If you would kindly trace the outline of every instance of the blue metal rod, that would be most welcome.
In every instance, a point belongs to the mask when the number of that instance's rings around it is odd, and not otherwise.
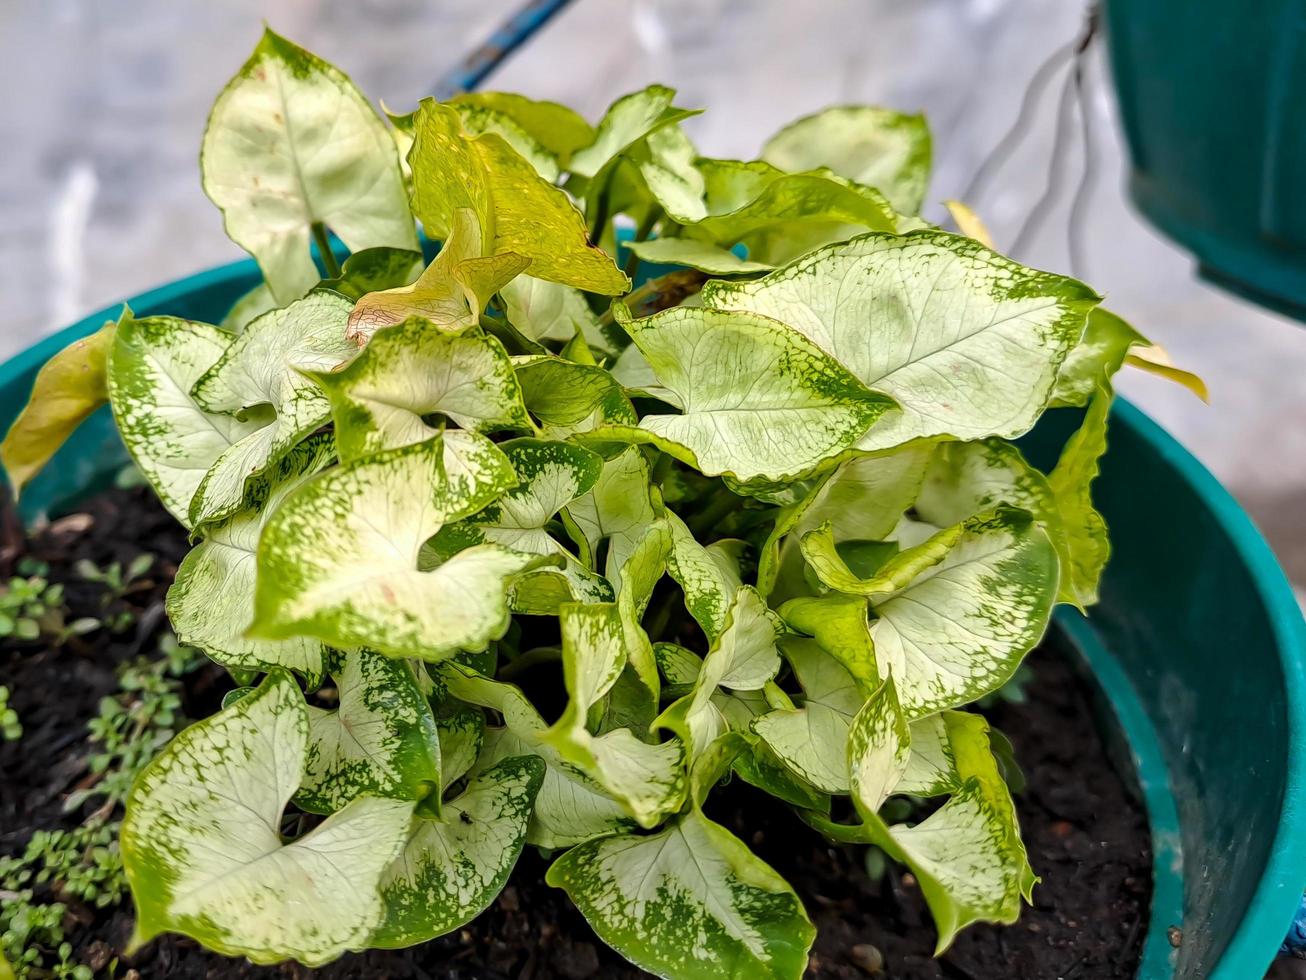
[[[433,94],[441,102],[458,94],[474,90],[505,60],[566,6],[571,0],[529,0],[526,4],[497,29],[487,40],[437,81],[433,88]]]

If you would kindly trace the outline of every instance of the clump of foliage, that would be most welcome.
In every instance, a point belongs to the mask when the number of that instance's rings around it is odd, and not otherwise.
[[[8,686],[0,685],[0,739],[7,741],[16,741],[21,738],[23,730],[17,711],[9,703],[11,692]]]
[[[230,669],[263,679],[175,738],[141,774],[128,799],[120,846],[138,912],[136,943],[176,930],[226,954],[320,965],[351,949],[416,945],[463,925],[494,901],[525,843],[556,853],[547,881],[565,890],[605,941],[641,967],[665,976],[800,976],[814,930],[795,891],[703,809],[715,786],[730,775],[789,803],[817,834],[870,844],[914,873],[937,921],[941,950],[970,922],[1013,922],[1035,883],[987,723],[965,707],[1001,688],[1046,630],[1053,605],[1093,603],[1109,544],[1089,491],[1105,446],[1111,375],[1127,360],[1187,381],[1081,282],[1013,263],[976,238],[944,232],[920,218],[931,145],[923,119],[868,107],[835,108],[787,126],[751,162],[702,158],[685,134],[672,90],[656,85],[617,100],[595,127],[564,106],[501,93],[470,94],[383,120],[338,70],[269,32],[212,109],[201,158],[205,188],[264,276],[220,326],[130,311],[51,361],[3,451],[16,484],[50,453],[26,435],[67,429],[105,396],[140,471],[198,543],[182,564],[166,605],[177,635]],[[1012,443],[1049,408],[1081,409],[1082,422],[1049,473],[1033,468]],[[902,797],[936,798],[925,819],[907,819]],[[642,262],[679,267],[631,289]],[[414,219],[443,247],[425,263]],[[326,818],[289,842],[296,812]],[[306,698],[330,681],[334,707]],[[352,251],[339,265],[328,231]],[[51,399],[75,381],[82,398]]]
[[[47,577],[49,571],[36,565],[19,570],[22,574],[10,578],[7,584],[0,584],[0,639],[33,642],[44,639],[58,646],[72,636],[87,633],[99,627],[99,621],[88,617],[67,621],[63,585],[50,583]]]
[[[180,721],[181,677],[200,663],[198,652],[180,646],[166,633],[155,656],[139,657],[118,669],[119,691],[102,701],[98,717],[88,723],[89,740],[96,748],[87,759],[88,785],[70,795],[64,808],[72,813],[93,797],[98,806],[72,829],[42,830],[33,834],[21,855],[0,857],[0,978],[6,962],[17,978],[55,977],[64,980],[91,980],[92,967],[75,959],[65,924],[72,902],[96,908],[117,906],[128,888],[119,846],[122,806],[137,775],[175,735]]]

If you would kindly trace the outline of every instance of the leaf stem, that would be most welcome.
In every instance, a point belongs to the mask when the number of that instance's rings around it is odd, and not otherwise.
[[[811,827],[830,839],[844,843],[859,844],[875,843],[869,830],[864,824],[858,825],[840,824],[814,811],[801,808],[795,808],[798,816]]]
[[[637,228],[632,242],[641,242],[646,240],[664,213],[663,209],[657,205],[652,205],[643,220]],[[638,255],[631,250],[624,269],[625,274],[633,280],[641,261]]]
[[[624,300],[632,315],[637,319],[677,305],[686,298],[699,292],[709,277],[706,273],[692,269],[680,269],[651,280],[627,295]],[[610,308],[599,317],[599,327],[611,327],[615,322]]]
[[[341,274],[341,269],[332,249],[324,222],[312,222],[311,229],[313,238],[326,271],[326,278],[332,279],[339,278]]]

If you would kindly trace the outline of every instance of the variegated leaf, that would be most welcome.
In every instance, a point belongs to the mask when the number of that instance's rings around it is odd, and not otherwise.
[[[463,650],[480,650],[507,630],[510,618],[506,596],[514,576],[540,564],[543,559],[488,543],[464,550],[432,570],[418,571],[422,545],[447,522],[471,515],[516,481],[509,467],[481,475],[470,493],[454,493],[444,470],[441,438],[436,439],[376,454],[325,472],[284,502],[268,521],[259,544],[255,618],[250,634],[270,639],[307,634],[339,647],[365,646],[390,655],[438,661]]]
[[[868,387],[892,396],[903,409],[874,426],[857,445],[867,451],[893,447],[922,436],[947,435],[962,439],[1017,436],[1026,432],[1048,404],[1060,365],[1082,332],[1087,315],[1099,297],[1075,280],[1023,267],[966,238],[930,230],[902,236],[874,234],[830,246],[761,279],[748,283],[708,282],[702,302],[717,309],[750,311],[785,322],[832,356]]]
[[[333,460],[334,448],[330,434],[312,436],[250,482],[243,508],[224,521],[207,527],[205,538],[186,555],[167,594],[166,611],[180,642],[199,648],[219,663],[233,669],[260,671],[281,667],[297,672],[315,686],[324,674],[322,641],[311,637],[260,639],[245,635],[254,615],[256,551],[261,530],[282,501]]]
[[[342,459],[351,461],[367,454],[427,440],[439,432],[424,420],[437,412],[468,432],[530,427],[512,365],[499,340],[476,331],[453,337],[442,332],[428,319],[413,317],[379,331],[353,361],[339,370],[314,375],[329,399]]]
[[[820,529],[805,536],[801,545],[814,571],[827,586],[846,593],[867,596],[876,615],[869,628],[880,676],[892,675],[904,710],[911,719],[970,702],[997,688],[1010,677],[1026,653],[1043,637],[1055,599],[1059,572],[1056,552],[1047,536],[1026,512],[1002,508],[967,520],[890,559],[871,579],[859,579],[836,553],[831,538]]]
[[[931,167],[931,138],[925,118],[872,106],[836,106],[792,122],[766,141],[761,158],[785,171],[796,172],[826,167],[841,176],[881,191],[895,209],[907,214],[919,214]]]
[[[613,587],[619,589],[621,580],[620,571],[650,524],[657,518],[650,495],[651,490],[648,464],[637,447],[629,447],[612,459],[605,462],[600,476],[591,491],[568,505],[567,513],[587,542],[591,552],[595,552],[605,538],[609,542],[604,574]]]
[[[803,689],[802,707],[773,710],[754,721],[753,728],[779,758],[795,772],[818,790],[828,793],[848,793],[846,748],[850,726],[865,699],[853,675],[815,642],[806,638],[788,637],[782,641],[782,648]]]
[[[766,316],[682,307],[634,321],[620,304],[614,308],[621,324],[649,362],[659,382],[675,394],[684,412],[679,415],[645,415],[639,425],[648,440],[708,475],[728,474],[741,480],[783,481],[804,474],[852,445],[893,405],[890,399],[870,391],[799,333]]]
[[[263,428],[266,421],[257,415],[244,421],[231,415],[206,412],[191,397],[192,386],[218,361],[232,341],[232,336],[210,325],[169,317],[134,318],[125,313],[118,325],[108,359],[107,388],[117,428],[130,454],[165,506],[182,523],[190,527],[190,504],[208,469],[233,446]]]
[[[195,402],[208,413],[225,413],[240,418],[259,419],[264,422],[224,450],[205,474],[190,503],[190,521],[195,526],[227,517],[240,508],[247,479],[254,477],[330,418],[329,402],[307,373],[332,369],[354,354],[354,347],[344,337],[344,324],[349,312],[349,301],[332,292],[320,289],[282,309],[274,310],[256,319],[225,349],[217,361],[196,382],[192,390]]]
[[[123,863],[138,911],[132,949],[165,931],[182,932],[218,952],[268,965],[291,957],[309,966],[323,965],[346,951],[363,948],[384,914],[377,883],[404,843],[413,803],[362,796],[297,841],[284,844],[279,832],[283,809],[300,782],[308,735],[308,717],[301,693],[287,674],[274,671],[253,694],[181,733],[138,777],[127,800],[121,836]]]
[[[551,865],[545,880],[566,891],[600,937],[636,965],[663,976],[690,977],[738,976],[797,979],[802,975],[815,931],[791,886],[724,828],[706,818],[695,808],[658,833],[643,836],[619,835],[600,838],[574,847]]]
[[[208,119],[200,160],[205,192],[223,212],[228,235],[256,258],[279,306],[303,296],[320,278],[308,248],[313,224],[329,227],[354,251],[380,245],[416,250],[418,243],[395,147],[384,123],[344,73],[267,29],[253,54],[219,96]]]
[[[533,804],[543,781],[546,766],[538,757],[524,756],[505,759],[475,776],[457,798],[444,804],[440,817],[414,816],[410,836],[398,858],[386,869],[379,884],[385,907],[385,917],[368,942],[382,948],[406,947],[441,936],[469,922],[493,901],[505,884],[523,848]]]
[[[309,729],[304,775],[294,802],[305,811],[330,814],[363,795],[413,801],[430,796],[437,806],[441,787],[440,746],[434,717],[417,684],[410,664],[364,650],[336,653],[330,670],[338,690],[338,706],[332,711],[308,705]]]

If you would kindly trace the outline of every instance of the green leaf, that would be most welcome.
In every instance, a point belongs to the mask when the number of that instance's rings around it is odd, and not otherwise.
[[[210,467],[231,448],[267,425],[266,420],[257,413],[245,421],[230,415],[206,412],[190,396],[194,384],[220,359],[233,338],[224,331],[210,325],[169,317],[135,319],[126,312],[120,321],[108,359],[108,391],[116,426],[130,455],[169,511],[188,528],[191,501]]]
[[[13,423],[0,446],[0,458],[16,497],[27,482],[40,471],[76,428],[108,399],[107,358],[115,337],[115,326],[111,321],[92,334],[73,342],[48,360],[39,370],[27,403]]]
[[[685,226],[683,234],[727,247],[742,242],[752,260],[779,266],[822,246],[868,231],[897,232],[898,218],[880,191],[854,183],[826,170],[788,175],[764,162],[700,161],[699,166],[704,173],[709,214],[702,220]]]
[[[588,569],[550,533],[548,527],[554,516],[571,502],[592,489],[602,473],[603,459],[585,448],[566,443],[525,438],[499,443],[520,482],[476,515],[463,522],[445,527],[433,540],[437,551],[451,555],[470,545],[489,542],[527,554],[557,556],[564,560],[562,569],[538,569],[520,578],[513,589],[513,608],[519,612],[556,615],[558,600],[607,601],[612,599],[612,587]],[[540,582],[543,576],[563,581],[550,583]],[[545,593],[557,596],[554,600],[544,598]]]
[[[645,261],[690,267],[717,276],[749,275],[753,273],[770,271],[775,266],[741,258],[731,251],[702,241],[686,238],[658,238],[644,241],[632,241],[623,243],[627,249]]]
[[[512,280],[500,290],[508,321],[524,336],[536,342],[547,340],[567,341],[578,335],[583,337],[591,347],[604,352],[614,352],[612,346],[600,329],[597,316],[592,312],[583,293],[579,289],[527,275]]]
[[[262,420],[262,425],[253,429],[225,450],[205,473],[190,502],[189,515],[192,526],[226,518],[240,508],[247,480],[257,475],[331,418],[329,402],[307,373],[332,369],[353,355],[356,348],[344,338],[344,325],[350,308],[347,299],[324,289],[255,320],[224,350],[218,360],[195,382],[191,395],[204,412],[229,414],[238,419]]]
[[[574,174],[591,179],[591,185],[603,185],[606,174],[621,156],[661,128],[670,126],[698,112],[673,108],[675,90],[661,85],[651,85],[623,96],[612,103],[601,119],[592,143],[572,154],[569,168]]]
[[[1105,521],[1092,504],[1091,487],[1099,472],[1099,462],[1107,447],[1107,429],[1112,393],[1104,380],[1102,386],[1089,405],[1080,427],[1066,443],[1056,465],[1049,474],[1047,482],[1055,502],[1066,544],[1062,588],[1081,608],[1097,601],[1100,578],[1110,555],[1110,544]]]
[[[432,322],[417,316],[378,331],[355,360],[339,370],[314,375],[330,403],[342,459],[349,461],[374,452],[428,440],[439,431],[424,420],[437,412],[468,432],[531,428],[512,363],[499,341],[478,331],[454,337],[441,332]]]
[[[685,751],[678,739],[653,744],[639,740],[629,728],[619,728],[595,737],[587,728],[587,720],[592,710],[617,683],[627,663],[626,627],[616,603],[565,605],[560,610],[563,670],[569,699],[566,710],[543,740],[557,749],[562,759],[582,770],[616,800],[645,828],[654,827],[680,808],[686,793]]]
[[[1047,405],[1062,361],[1081,334],[1087,314],[1099,298],[1077,281],[1020,266],[969,239],[930,230],[902,236],[868,235],[823,249],[755,282],[709,282],[701,294],[705,305],[719,309],[750,311],[785,322],[840,362],[865,385],[895,398],[903,411],[888,415],[861,439],[857,448],[868,451],[893,447],[922,436],[948,435],[960,439],[1018,436],[1028,430]]]
[[[446,523],[474,513],[516,481],[508,467],[480,474],[468,493],[454,493],[444,470],[442,440],[438,439],[379,453],[325,472],[287,499],[267,522],[258,545],[255,618],[249,633],[259,637],[314,636],[338,647],[366,646],[387,654],[436,661],[465,650],[478,651],[505,633],[510,621],[507,596],[513,576],[541,564],[543,560],[489,543],[468,548],[431,571],[417,570],[422,545]]]
[[[479,105],[466,101],[454,101],[450,103],[458,112],[464,129],[471,137],[493,132],[503,138],[518,154],[529,162],[542,179],[555,184],[560,174],[559,159],[510,115],[499,110],[483,104]]]
[[[303,296],[320,278],[308,248],[313,224],[327,225],[354,251],[380,245],[417,250],[418,244],[395,147],[384,123],[344,73],[267,29],[252,56],[219,95],[209,116],[200,160],[205,192],[223,212],[228,235],[255,257],[279,306]]]
[[[819,646],[851,674],[865,698],[880,686],[880,675],[871,638],[867,601],[860,596],[831,594],[819,597],[802,597],[789,600],[780,609],[780,615],[791,629],[814,638]]]
[[[301,674],[315,687],[324,673],[322,642],[309,636],[270,640],[247,637],[246,630],[254,615],[255,579],[255,555],[261,530],[280,503],[332,460],[335,451],[329,433],[312,436],[251,481],[244,507],[226,520],[207,527],[204,539],[186,555],[167,594],[166,611],[180,642],[201,649],[220,664],[232,669],[262,671],[281,666]]]
[[[832,107],[789,124],[769,139],[762,152],[762,159],[785,171],[796,172],[825,167],[846,178],[881,191],[897,211],[913,215],[919,213],[928,182],[931,160],[931,139],[925,116],[906,114],[882,108],[862,105]]]
[[[378,329],[420,316],[436,329],[448,334],[458,334],[476,326],[492,295],[514,280],[531,262],[526,257],[509,252],[488,256],[483,255],[483,231],[477,214],[470,208],[459,208],[453,212],[449,234],[442,248],[427,268],[412,283],[361,296],[350,314],[348,336],[360,345]]]
[[[563,166],[567,166],[573,153],[593,141],[595,130],[587,121],[572,109],[554,102],[533,100],[517,94],[497,92],[470,92],[457,95],[449,102],[456,106],[477,106],[494,110],[513,120],[516,124],[549,152],[555,155]]]
[[[475,776],[460,796],[445,804],[440,818],[414,817],[411,834],[401,853],[382,876],[380,887],[385,906],[385,918],[370,938],[369,945],[385,948],[404,947],[427,941],[462,926],[486,909],[504,886],[522,850],[533,805],[544,779],[545,766],[539,758],[522,756],[504,760]]]
[[[907,730],[888,683],[884,696],[869,703],[858,716],[858,723],[849,742],[849,761],[853,774],[853,800],[868,829],[870,838],[893,858],[908,865],[918,879],[939,933],[936,955],[946,950],[960,930],[978,921],[1013,923],[1019,916],[1022,896],[1029,901],[1036,878],[1028,863],[1009,791],[1002,778],[989,744],[987,723],[977,715],[952,711],[944,713],[936,725],[947,751],[941,758],[948,771],[941,783],[951,795],[945,804],[916,826],[888,826],[877,813],[888,793],[906,791],[900,777],[912,767],[903,763],[903,750],[915,754],[916,725]]]
[[[441,782],[439,742],[434,717],[416,682],[411,665],[363,649],[338,654],[331,671],[339,696],[338,708],[329,711],[308,705],[309,731],[304,776],[294,802],[305,811],[330,814],[363,795],[415,801],[431,794],[438,805]]]
[[[447,790],[452,784],[466,775],[475,763],[483,745],[485,730],[484,714],[478,706],[458,705],[454,708],[443,711],[437,719],[441,768],[441,791]]]
[[[1119,316],[1099,307],[1090,313],[1082,336],[1076,345],[1070,349],[1059,371],[1051,403],[1053,407],[1077,407],[1086,405],[1097,390],[1103,378],[1110,378],[1121,368],[1130,349],[1136,346],[1147,347],[1151,342]]]
[[[804,691],[803,707],[773,710],[754,721],[753,729],[786,765],[818,790],[828,793],[848,793],[846,744],[853,719],[865,699],[855,678],[837,661],[812,640],[790,636],[782,641],[782,647]]]
[[[621,587],[621,570],[644,534],[646,529],[657,517],[652,504],[648,464],[638,448],[630,447],[604,463],[602,473],[591,491],[573,502],[567,509],[568,514],[587,542],[591,553],[596,552],[601,542],[606,539],[609,543],[604,575],[616,590]]]
[[[836,553],[828,533],[809,532],[801,546],[818,577],[831,589],[868,597],[876,617],[869,627],[881,679],[892,674],[904,710],[911,719],[964,704],[1000,687],[1044,634],[1056,596],[1059,567],[1053,544],[1026,512],[1003,508],[966,520],[893,557],[870,579],[858,579]]]
[[[321,285],[343,295],[356,302],[367,294],[409,285],[421,275],[426,263],[421,252],[387,247],[375,247],[353,253],[345,259],[340,276],[322,281]]]
[[[689,978],[731,976],[797,978],[802,975],[815,931],[792,888],[738,839],[694,809],[658,833],[644,836],[616,835],[575,846],[551,865],[546,877],[547,883],[564,889],[602,939],[636,965],[660,975]]]
[[[742,583],[737,555],[733,554],[730,540],[716,542],[706,547],[698,543],[683,521],[669,510],[666,515],[672,534],[673,547],[667,569],[684,591],[686,608],[702,628],[710,641],[716,639],[725,628],[730,608]]]
[[[472,778],[507,758],[530,754],[544,759],[546,770],[528,827],[527,842],[548,849],[566,847],[602,835],[636,826],[623,807],[574,766],[564,763],[558,751],[543,738],[548,726],[518,687],[479,675],[451,661],[439,666],[440,675],[453,697],[497,711],[503,716],[504,728],[486,728],[483,750],[470,774]]]
[[[683,407],[682,415],[645,415],[639,425],[650,441],[708,475],[728,474],[739,479],[786,480],[807,472],[850,446],[893,405],[890,400],[865,388],[838,364],[795,331],[762,315],[680,307],[634,321],[618,304],[618,320],[648,360],[659,382],[674,393]]]
[[[877,690],[870,695],[852,720],[846,748],[849,787],[859,811],[877,813],[892,793],[905,791],[900,787],[913,752],[911,727],[901,709],[892,676],[888,676]]]
[[[596,412],[617,386],[611,374],[602,368],[580,364],[550,355],[532,355],[514,359],[515,370],[525,404],[529,412],[546,424],[569,426],[579,424]]]
[[[309,966],[322,966],[347,950],[362,949],[384,913],[377,882],[402,847],[414,804],[362,796],[300,839],[285,845],[279,833],[283,811],[301,778],[309,728],[303,697],[287,673],[273,672],[253,694],[179,734],[139,775],[128,797],[121,835],[122,862],[136,903],[137,921],[131,945],[133,951],[163,931],[183,932],[217,952],[269,965],[291,957]]]
[[[744,586],[737,590],[723,630],[712,644],[695,678],[692,690],[668,707],[657,720],[657,724],[674,732],[689,745],[692,758],[697,758],[729,725],[727,714],[730,708],[716,700],[720,687],[731,693],[762,690],[775,676],[781,665],[776,643],[784,629],[783,624],[754,589]]]
[[[589,243],[583,219],[564,192],[540,178],[532,166],[495,133],[472,137],[466,133],[455,109],[424,99],[415,119],[415,141],[408,158],[414,174],[413,210],[431,234],[446,235],[458,208],[470,208],[478,218],[485,245],[481,254],[516,253],[531,260],[531,275],[609,296],[626,292],[630,283],[604,252]]]

